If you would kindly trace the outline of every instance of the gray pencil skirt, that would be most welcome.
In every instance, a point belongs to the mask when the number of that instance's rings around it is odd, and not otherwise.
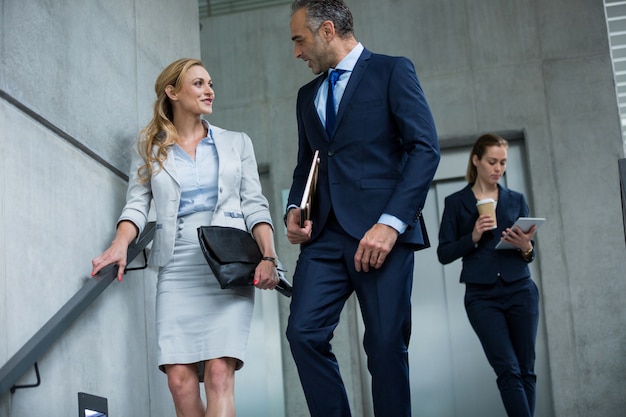
[[[163,372],[165,364],[198,364],[200,376],[206,360],[224,357],[230,357],[238,360],[237,370],[243,366],[248,340],[254,303],[254,287],[249,287],[234,289],[221,289],[207,263],[201,251],[198,241],[197,228],[202,225],[210,225],[212,212],[200,212],[178,218],[178,229],[173,257],[166,266],[160,268],[158,273],[156,304],[156,328],[158,347],[158,366]]]

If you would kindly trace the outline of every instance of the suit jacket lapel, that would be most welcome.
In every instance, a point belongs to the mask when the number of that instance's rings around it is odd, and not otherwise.
[[[364,75],[369,64],[369,60],[372,54],[368,49],[364,49],[353,70],[339,105],[335,125],[335,131],[338,127],[343,115],[347,109],[347,105],[350,101],[352,96],[356,90],[359,83]]]
[[[176,169],[175,159],[173,147],[174,145],[168,147],[167,152],[167,158],[163,165],[163,170],[168,173],[173,180],[180,186],[180,184],[177,176]]]
[[[499,190],[498,197],[498,201],[496,207],[496,217],[502,217],[502,215],[498,216],[498,213],[503,213],[503,210],[507,210],[509,208],[511,199],[510,198],[510,191],[506,188],[504,186],[498,185]]]
[[[320,130],[326,134],[325,127],[321,120],[316,108],[315,99],[318,91],[321,85],[326,79],[326,74],[320,76],[309,84],[309,89],[303,92],[302,100],[303,110],[303,118],[317,121],[317,125]]]
[[[476,199],[473,192],[471,188],[471,184],[468,184],[463,190],[461,202],[469,213],[477,212],[476,203]]]
[[[213,126],[213,139],[216,150],[218,157],[218,171],[219,169],[218,178],[220,179],[225,178],[224,170],[225,170],[229,153],[226,147],[230,145],[230,142],[226,140],[226,130],[218,129]]]

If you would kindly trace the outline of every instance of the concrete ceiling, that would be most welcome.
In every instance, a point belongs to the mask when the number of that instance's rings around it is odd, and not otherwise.
[[[245,11],[278,5],[289,4],[293,0],[198,0],[199,6],[200,18]]]

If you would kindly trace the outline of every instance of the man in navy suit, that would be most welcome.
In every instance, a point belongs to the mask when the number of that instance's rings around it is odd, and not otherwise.
[[[289,241],[302,247],[296,268],[287,335],[312,417],[351,416],[345,388],[330,343],[344,304],[353,292],[357,294],[365,326],[364,346],[372,379],[374,410],[377,417],[402,417],[411,415],[408,360],[408,346],[411,328],[411,293],[415,251],[428,246],[421,211],[439,161],[439,148],[434,121],[412,64],[407,58],[372,54],[354,38],[352,13],[342,0],[297,0],[292,3],[291,32],[296,58],[303,59],[318,77],[299,90],[297,101],[299,148],[285,219]],[[315,150],[320,151],[318,181],[309,219],[301,224],[300,205]]]

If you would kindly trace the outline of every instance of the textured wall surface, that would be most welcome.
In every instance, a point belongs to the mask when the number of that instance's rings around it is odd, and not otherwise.
[[[151,116],[154,79],[166,64],[182,55],[200,56],[197,1],[148,1],[144,0],[101,2],[0,0],[0,89],[7,100],[0,100],[0,355],[2,365],[79,290],[91,269],[91,259],[107,247],[113,236],[115,223],[124,200],[130,148],[138,132]],[[148,270],[129,273],[122,283],[114,283],[38,362],[42,380],[41,387],[0,394],[0,417],[47,415],[69,416],[77,414],[79,391],[107,397],[111,416],[170,416],[174,413],[164,376],[155,367],[153,318],[156,274]],[[34,370],[19,380],[19,385],[35,382]]]

